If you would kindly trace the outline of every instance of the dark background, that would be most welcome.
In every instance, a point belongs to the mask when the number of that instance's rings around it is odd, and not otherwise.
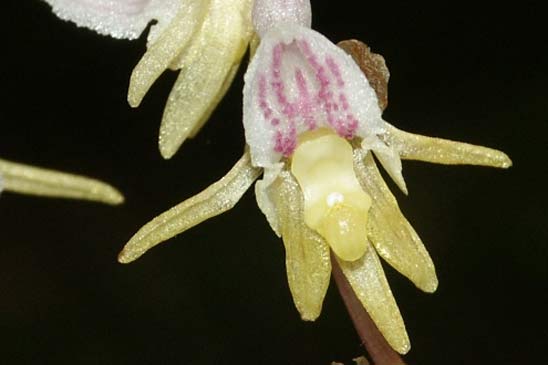
[[[37,198],[7,193],[0,196],[0,362],[7,364],[329,364],[334,360],[349,362],[363,351],[334,286],[329,289],[321,318],[314,323],[301,322],[292,302],[285,277],[283,245],[270,229],[250,191],[232,211],[208,221],[146,254],[130,266],[118,264],[115,257],[127,239],[151,218],[197,192],[224,175],[241,154],[244,144],[241,120],[241,73],[221,105],[195,140],[188,141],[174,158],[164,162],[157,151],[157,134],[163,107],[176,73],[166,73],[152,89],[139,109],[133,110],[125,103],[129,74],[145,49],[144,36],[138,41],[117,41],[56,19],[43,1],[9,0],[2,3],[0,75],[1,108],[0,157],[88,175],[113,183],[124,192],[128,202],[119,208],[84,202]],[[478,7],[480,2],[441,7],[426,7],[417,3],[375,2],[363,10],[357,1],[314,1],[314,27],[333,40],[360,38],[385,57],[391,72],[389,105],[384,118],[405,130],[480,144],[506,151],[515,163],[508,171],[475,167],[450,167],[405,161],[403,170],[411,195],[397,194],[403,211],[422,237],[437,266],[440,285],[435,295],[423,294],[389,267],[385,268],[411,337],[412,349],[406,359],[410,365],[505,364],[543,364],[547,339],[547,290],[546,166],[548,109],[546,31],[540,23],[541,8],[528,1],[516,7]]]

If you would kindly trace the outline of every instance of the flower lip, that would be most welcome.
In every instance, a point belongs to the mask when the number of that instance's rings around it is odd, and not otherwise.
[[[319,128],[328,128],[335,131],[339,136],[349,139],[356,136],[376,140],[376,136],[385,130],[375,93],[351,57],[317,32],[297,25],[272,30],[263,39],[246,75],[244,93],[244,123],[246,131],[246,138],[250,146],[253,161],[256,166],[269,167],[276,163],[283,156],[290,157],[297,146],[297,138],[301,133]]]
[[[362,189],[355,175],[353,167],[353,149],[349,142],[327,129],[321,129],[316,131],[306,132],[299,138],[299,144],[292,157],[291,164],[291,171],[301,187],[304,198],[304,221],[306,225],[323,236],[337,255],[342,259],[348,261],[354,261],[362,257],[368,246],[366,229],[368,213],[372,203],[371,199]]]

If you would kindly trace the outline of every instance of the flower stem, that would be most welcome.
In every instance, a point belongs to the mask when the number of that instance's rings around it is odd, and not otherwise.
[[[369,315],[357,297],[343,273],[332,251],[331,253],[332,273],[342,298],[362,343],[365,347],[375,365],[405,365],[405,363],[396,351],[392,349],[378,329]]]

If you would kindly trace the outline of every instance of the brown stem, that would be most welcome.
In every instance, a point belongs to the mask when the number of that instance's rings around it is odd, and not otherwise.
[[[357,297],[343,273],[333,253],[331,253],[332,273],[342,298],[362,343],[365,347],[375,365],[405,365],[405,363],[396,351],[392,349],[378,329],[369,315]]]

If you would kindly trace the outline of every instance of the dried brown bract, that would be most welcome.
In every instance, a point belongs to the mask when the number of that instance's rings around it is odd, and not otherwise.
[[[377,94],[379,105],[383,111],[385,110],[388,104],[388,83],[390,74],[384,59],[381,55],[371,52],[370,48],[364,43],[358,40],[351,39],[339,42],[337,45],[350,55],[360,68]]]

